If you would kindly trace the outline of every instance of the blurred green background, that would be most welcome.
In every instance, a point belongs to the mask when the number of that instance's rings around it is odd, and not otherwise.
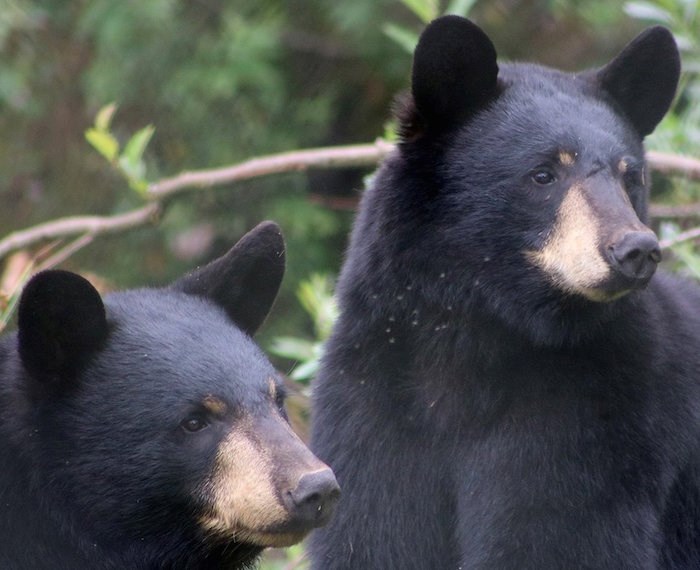
[[[647,3],[600,0],[339,0],[0,0],[0,235],[57,217],[78,214],[109,215],[139,206],[141,198],[84,138],[99,109],[112,101],[118,106],[110,128],[122,144],[147,124],[156,130],[144,154],[145,178],[151,182],[186,170],[219,167],[269,153],[320,146],[369,142],[391,134],[390,109],[394,96],[409,85],[412,45],[425,21],[448,11],[471,16],[492,38],[503,60],[532,60],[570,70],[603,64],[649,23],[665,23],[676,35],[684,57],[684,78],[675,108],[648,142],[648,148],[700,157],[700,0],[656,0]],[[327,333],[333,277],[340,267],[356,200],[371,169],[346,169],[286,174],[180,196],[169,203],[160,225],[98,239],[62,264],[65,268],[89,273],[110,288],[161,284],[223,252],[258,221],[273,218],[283,227],[288,244],[288,269],[281,296],[260,338],[262,346],[275,351],[278,366],[296,376],[303,389],[313,374],[319,339]],[[697,184],[681,176],[654,176],[656,203],[693,204],[700,199]],[[700,276],[700,259],[693,241],[674,247],[668,262],[673,268]],[[697,213],[653,220],[663,238],[700,224]],[[302,568],[302,548],[270,555],[263,568]]]

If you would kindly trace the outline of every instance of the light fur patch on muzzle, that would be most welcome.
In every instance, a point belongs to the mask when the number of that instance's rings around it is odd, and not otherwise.
[[[276,492],[273,476],[273,461],[269,451],[250,435],[252,428],[251,421],[242,421],[221,443],[217,453],[213,474],[205,486],[205,496],[210,497],[211,508],[199,521],[207,531],[243,542],[247,542],[265,546],[289,545],[299,541],[302,537],[264,532],[266,528],[272,528],[285,522],[288,515]]]
[[[548,276],[554,285],[563,291],[580,295],[595,301],[607,300],[607,295],[597,288],[610,276],[611,269],[599,250],[600,233],[595,214],[585,197],[580,186],[571,186],[558,210],[555,223],[541,250],[527,252],[527,257]]]
[[[269,416],[254,418],[247,416],[239,419],[232,430],[219,445],[212,474],[202,487],[201,493],[208,506],[207,510],[200,518],[199,523],[207,533],[229,541],[243,542],[265,547],[289,546],[302,540],[307,533],[325,520],[325,515],[330,516],[339,492],[336,481],[328,467],[311,453],[285,420],[274,411]],[[319,478],[314,477],[319,473],[325,474]]]

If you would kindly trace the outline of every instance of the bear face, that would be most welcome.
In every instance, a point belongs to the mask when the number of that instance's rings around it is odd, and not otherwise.
[[[450,16],[434,21],[421,36],[414,59],[412,93],[399,108],[401,141],[398,153],[388,161],[366,199],[365,209],[377,209],[381,213],[359,214],[363,231],[386,232],[392,237],[384,242],[374,237],[370,257],[357,261],[366,265],[357,274],[387,273],[390,279],[410,273],[415,283],[367,284],[367,289],[398,289],[415,286],[444,297],[430,299],[431,305],[479,307],[541,342],[561,342],[563,335],[576,340],[617,313],[613,301],[647,285],[661,257],[657,239],[646,225],[648,184],[642,141],[666,112],[678,81],[679,59],[673,38],[664,28],[652,28],[638,37],[611,63],[599,70],[571,74],[530,64],[497,64],[495,48],[481,30],[468,21]],[[519,302],[523,291],[538,299],[526,304]],[[451,280],[451,288],[433,286],[442,279]],[[444,294],[462,297],[445,299]]]
[[[53,532],[89,562],[107,567],[204,567],[236,567],[251,562],[265,546],[287,546],[301,540],[312,529],[328,520],[339,492],[331,470],[310,453],[288,425],[284,409],[285,390],[282,380],[250,337],[261,323],[274,300],[284,269],[284,247],[278,227],[268,222],[251,231],[226,256],[180,279],[168,289],[143,289],[109,294],[103,301],[89,283],[75,274],[59,271],[42,272],[28,283],[20,301],[16,359],[12,353],[3,358],[3,450],[21,457],[15,476],[27,478],[26,493],[38,496],[45,509],[32,515],[40,531],[13,525],[14,512],[8,513],[5,532],[11,552],[26,551],[44,538],[40,532]],[[0,477],[1,485],[9,489],[18,483]],[[31,568],[55,562],[36,559]]]

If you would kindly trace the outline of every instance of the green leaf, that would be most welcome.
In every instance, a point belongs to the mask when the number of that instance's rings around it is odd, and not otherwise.
[[[446,11],[445,9],[445,14],[460,15],[458,16],[467,17],[475,4],[477,0],[452,0],[448,5]]]
[[[127,154],[122,154],[119,158],[118,163],[119,167],[129,182],[129,183],[143,181],[145,173],[145,166],[141,160],[133,161]]]
[[[309,279],[301,282],[297,292],[297,296],[302,306],[311,317],[314,323],[317,338],[322,341],[328,338],[334,323],[338,316],[338,309],[337,304],[333,295],[333,281],[328,275],[312,274]]]
[[[127,143],[119,159],[118,163],[121,170],[128,180],[130,187],[142,196],[146,194],[149,185],[145,179],[146,168],[143,158],[143,154],[155,130],[152,125],[148,125],[134,134]]]
[[[669,24],[673,22],[673,16],[667,11],[649,2],[629,2],[624,5],[624,10],[630,17],[641,20],[661,22]]]
[[[142,162],[142,157],[144,152],[154,133],[155,129],[152,125],[148,125],[135,133],[126,144],[122,156],[126,156],[130,163],[134,164]]]
[[[682,261],[685,266],[685,269],[696,279],[700,279],[700,257],[694,248],[692,243],[688,242],[675,245],[671,248],[674,254]]]
[[[117,109],[117,106],[115,102],[109,104],[102,107],[98,112],[95,118],[95,128],[100,131],[108,131],[110,127],[112,119]]]
[[[439,13],[438,6],[438,0],[401,0],[402,3],[408,8],[424,23],[428,23],[437,17]]]
[[[295,381],[299,381],[308,380],[312,378],[316,375],[319,368],[319,360],[312,360],[303,363],[298,366],[294,370],[290,375],[290,378]]]
[[[384,34],[395,42],[409,54],[412,54],[418,41],[418,35],[412,31],[392,23],[387,23],[381,28]]]
[[[286,358],[302,361],[306,361],[316,358],[316,353],[313,342],[304,339],[293,337],[278,337],[273,340],[269,350],[276,355]]]
[[[114,162],[119,152],[119,143],[111,133],[94,128],[90,128],[85,133],[86,140],[104,157],[110,162]]]
[[[128,178],[129,187],[132,189],[140,196],[145,198],[147,197],[149,185],[147,181],[143,179],[138,179]]]

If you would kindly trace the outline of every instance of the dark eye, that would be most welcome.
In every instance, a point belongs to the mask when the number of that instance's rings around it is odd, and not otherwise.
[[[534,170],[530,173],[531,178],[536,184],[541,185],[548,185],[553,183],[556,181],[556,177],[549,169],[540,167]]]
[[[622,174],[623,182],[627,189],[634,189],[645,185],[644,163],[630,156],[625,156],[618,162],[618,169]]]
[[[625,185],[628,189],[632,189],[644,186],[644,178],[643,169],[639,168],[630,168],[623,176]]]
[[[275,399],[275,403],[278,408],[283,409],[284,407],[286,397],[284,393],[278,392]]]
[[[188,432],[192,433],[200,431],[208,426],[207,422],[202,418],[198,416],[192,416],[183,420],[180,425],[182,429]]]
[[[288,419],[287,412],[285,407],[285,403],[287,398],[287,394],[285,388],[280,386],[277,389],[275,396],[275,404],[279,412],[283,418]]]

